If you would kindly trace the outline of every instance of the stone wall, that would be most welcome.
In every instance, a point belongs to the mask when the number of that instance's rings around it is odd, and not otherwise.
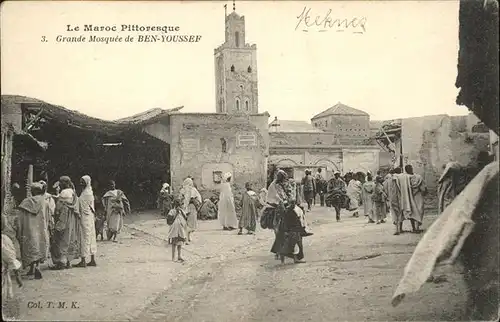
[[[267,158],[269,146],[268,119],[269,114],[246,115],[210,114],[171,114],[170,119],[171,154],[170,167],[174,192],[178,192],[185,178],[191,174],[204,199],[218,192],[220,186],[215,177],[230,171],[233,176],[233,186],[235,197],[241,193],[246,182],[252,182],[257,190],[265,186],[267,177]]]
[[[402,122],[403,156],[405,164],[411,164],[414,168],[415,172],[422,175],[428,186],[431,194],[435,194],[437,187],[437,182],[445,164],[450,161],[456,161],[466,167],[475,167],[478,155],[480,151],[488,151],[489,138],[489,134],[485,133],[472,133],[467,130],[473,122],[467,121],[469,117],[451,117],[447,115],[435,115],[422,117],[403,119]]]

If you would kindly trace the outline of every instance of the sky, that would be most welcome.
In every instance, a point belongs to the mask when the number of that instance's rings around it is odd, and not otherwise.
[[[459,2],[449,1],[327,1],[276,2],[272,1],[236,2],[236,12],[246,18],[246,42],[257,45],[259,112],[269,112],[272,118],[309,121],[312,116],[340,102],[369,113],[372,120],[380,120],[438,114],[467,115],[467,109],[454,104],[458,90],[454,87],[457,71]],[[96,117],[111,120],[129,116],[153,108],[167,109],[184,105],[183,112],[214,113],[215,109],[214,49],[224,42],[224,4],[228,5],[228,14],[232,11],[232,1],[106,2],[8,1],[1,4],[1,93],[33,97]],[[56,37],[86,35],[136,37],[142,32],[67,32],[68,26],[129,24],[179,26],[179,35],[202,35],[199,43],[116,43],[112,44],[80,43],[56,43]],[[365,32],[361,33],[351,27],[342,32],[330,27],[321,33],[318,28],[296,27],[304,7],[310,8],[311,21],[317,16],[324,17],[330,11],[331,19],[364,19]]]

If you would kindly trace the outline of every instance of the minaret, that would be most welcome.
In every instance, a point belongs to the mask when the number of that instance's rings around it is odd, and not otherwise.
[[[245,42],[245,17],[237,15],[235,1],[233,1],[233,10],[229,15],[225,12],[225,42],[220,46],[214,50],[215,62],[216,106],[217,113],[240,114],[258,114],[258,89],[257,66],[256,45],[250,45]],[[227,4],[224,7],[227,12]]]

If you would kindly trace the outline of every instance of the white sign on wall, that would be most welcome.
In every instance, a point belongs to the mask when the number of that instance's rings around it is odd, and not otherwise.
[[[182,151],[185,152],[199,152],[200,148],[200,143],[199,139],[191,138],[183,138],[185,139],[181,139],[181,143]]]
[[[256,134],[252,132],[243,132],[245,133],[240,133],[238,136],[237,143],[238,141],[238,146],[255,146],[256,144]]]

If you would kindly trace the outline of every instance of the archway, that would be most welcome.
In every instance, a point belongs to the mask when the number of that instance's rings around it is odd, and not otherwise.
[[[336,171],[340,171],[339,167],[332,161],[326,158],[322,158],[322,159],[317,160],[314,164],[316,168],[320,168],[324,169],[325,172],[326,170],[325,176],[326,181],[332,177],[333,177],[333,173]]]

